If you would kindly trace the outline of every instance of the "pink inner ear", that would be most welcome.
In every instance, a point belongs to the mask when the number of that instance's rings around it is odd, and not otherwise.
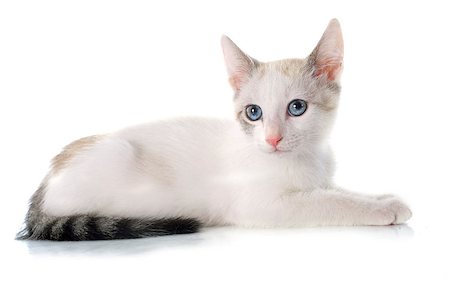
[[[232,88],[237,91],[240,90],[240,89],[243,84],[247,79],[248,75],[247,76],[247,72],[243,71],[236,71],[234,74],[229,77],[229,82]]]
[[[342,65],[342,62],[331,61],[327,63],[326,63],[321,66],[317,66],[317,69],[315,73],[315,76],[319,76],[323,74],[326,74],[328,80],[333,81],[331,80],[335,80],[339,72]]]
[[[231,86],[234,90],[239,90],[240,88],[240,82],[237,76],[231,76],[233,77],[229,77],[229,82]]]

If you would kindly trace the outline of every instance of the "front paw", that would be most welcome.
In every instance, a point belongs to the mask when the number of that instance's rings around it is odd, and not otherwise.
[[[412,213],[408,206],[397,196],[393,195],[383,195],[376,198],[381,201],[377,203],[377,207],[374,213],[377,217],[378,225],[385,225],[400,224],[404,223],[412,217]]]

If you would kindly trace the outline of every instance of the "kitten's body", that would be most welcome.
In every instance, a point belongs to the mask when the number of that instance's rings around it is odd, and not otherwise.
[[[223,42],[231,83],[236,92],[235,103],[238,122],[203,119],[181,119],[146,124],[125,129],[116,133],[83,139],[70,145],[54,160],[52,169],[33,198],[23,237],[33,239],[76,240],[136,237],[196,231],[198,226],[233,225],[266,227],[279,226],[348,225],[385,225],[404,222],[410,217],[409,209],[394,196],[374,197],[355,194],[334,188],[332,183],[333,161],[326,139],[335,114],[339,92],[337,71],[326,57],[324,66],[319,64],[323,50],[318,47],[308,60],[288,60],[263,64],[246,56],[226,37]],[[308,111],[295,120],[285,113],[286,100],[297,99],[308,99]],[[264,108],[264,120],[252,123],[244,117],[248,101]],[[283,138],[273,147],[268,136],[278,135]],[[337,21],[332,21],[325,35],[336,31]],[[335,46],[339,47],[339,39],[335,38]]]
[[[60,171],[48,180],[46,198],[43,209],[54,214],[63,215],[95,213],[113,216],[150,217],[164,218],[178,216],[188,216],[200,220],[204,225],[235,224],[236,213],[235,209],[247,201],[262,204],[266,198],[271,199],[279,197],[285,191],[308,190],[330,186],[331,163],[327,156],[327,149],[318,149],[312,153],[301,153],[293,164],[291,158],[282,155],[269,156],[265,153],[255,153],[251,139],[243,134],[236,122],[205,119],[180,119],[165,122],[153,123],[129,128],[114,134],[98,138],[72,158],[70,163],[71,167]]]

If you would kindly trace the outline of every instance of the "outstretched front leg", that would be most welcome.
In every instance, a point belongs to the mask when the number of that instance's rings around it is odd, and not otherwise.
[[[390,195],[380,197],[363,195],[339,189],[319,189],[306,192],[294,192],[283,195],[277,199],[272,201],[254,203],[248,202],[245,209],[241,209],[241,213],[235,223],[246,226],[266,227],[289,226],[313,226],[336,225],[350,226],[353,225],[383,225],[400,224],[406,222],[412,215],[410,210],[398,197]]]

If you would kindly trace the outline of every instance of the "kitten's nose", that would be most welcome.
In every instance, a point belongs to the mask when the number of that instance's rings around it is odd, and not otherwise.
[[[274,136],[270,136],[265,138],[266,142],[274,147],[276,147],[281,140],[282,140],[282,136],[278,135]]]

